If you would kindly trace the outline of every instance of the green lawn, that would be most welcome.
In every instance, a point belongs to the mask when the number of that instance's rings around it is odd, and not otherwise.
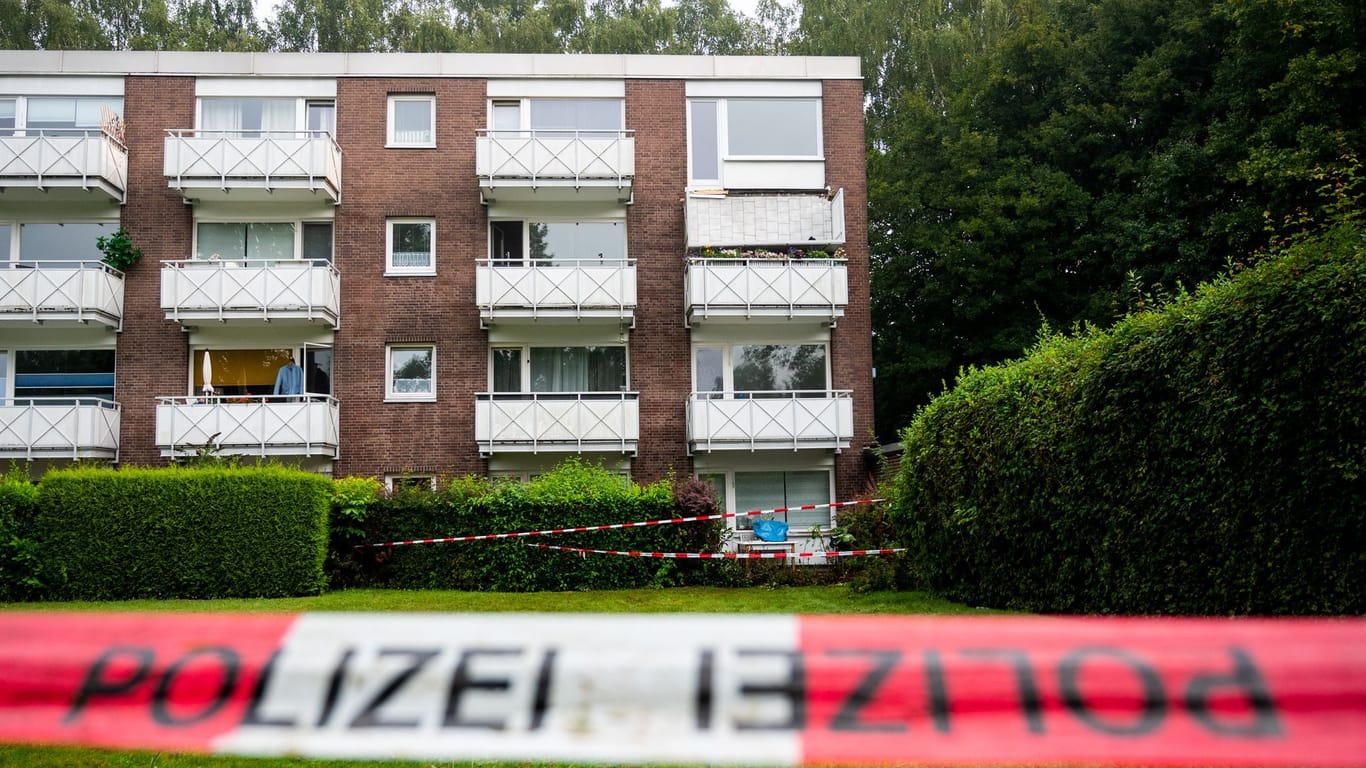
[[[207,612],[377,611],[650,613],[681,612],[713,613],[906,614],[967,614],[990,613],[916,592],[855,593],[843,586],[761,588],[689,588],[560,593],[475,593],[443,591],[350,590],[308,598],[145,601],[0,604],[0,612],[20,610]],[[196,755],[0,745],[0,767],[53,768],[402,768],[449,766],[501,768],[532,768],[525,764],[337,761],[276,758],[208,757]]]

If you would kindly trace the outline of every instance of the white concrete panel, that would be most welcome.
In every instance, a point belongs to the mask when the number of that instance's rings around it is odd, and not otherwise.
[[[736,160],[728,158],[722,161],[722,181],[725,187],[730,189],[813,190],[823,189],[826,185],[823,159],[811,160]]]
[[[625,220],[627,212],[627,205],[608,201],[597,201],[584,203],[519,201],[511,202],[494,201],[487,205],[489,219],[558,220],[600,220],[604,219]]]
[[[699,453],[694,456],[694,469],[699,474],[716,471],[734,470],[749,471],[794,471],[831,469],[834,465],[834,454],[829,450],[793,450],[789,448],[771,451],[710,453]]]
[[[487,86],[487,97],[492,98],[533,98],[544,97],[567,98],[625,98],[625,85],[623,80],[519,79],[490,79]]]
[[[214,199],[197,201],[194,206],[195,221],[246,222],[293,221],[299,220],[316,221],[335,219],[336,206],[324,200],[313,202],[241,202],[232,200],[228,199]]]
[[[0,222],[109,222],[118,224],[121,214],[121,207],[116,200],[105,198],[85,200],[63,200],[57,199],[42,201],[5,202],[0,208]]]
[[[726,56],[715,57],[715,73],[717,77],[743,78],[760,77],[764,78],[785,77],[802,78],[810,76],[807,69],[807,60],[803,57]]]
[[[629,342],[629,332],[625,327],[608,324],[576,323],[572,321],[557,320],[552,324],[493,326],[488,331],[490,345],[504,345],[527,344],[557,346],[621,345]]]
[[[524,473],[531,476],[543,474],[554,468],[565,460],[566,454],[501,453],[489,456],[489,473]],[[585,452],[574,455],[587,464],[593,465],[600,464],[609,471],[629,474],[631,462],[629,457],[624,457],[619,453],[605,453]]]
[[[121,76],[100,77],[96,76],[48,76],[26,77],[6,76],[0,78],[0,94],[11,95],[44,95],[123,96],[125,78]]]
[[[336,79],[312,78],[225,77],[227,78],[205,77],[196,80],[196,95],[200,97],[237,97],[246,96],[259,97],[336,98]]]
[[[159,52],[157,73],[164,74],[233,74],[249,75],[253,71],[252,54],[238,53],[195,52]]]
[[[154,52],[100,51],[65,51],[61,55],[62,71],[68,73],[118,73],[155,71],[158,66],[158,54]]]
[[[445,76],[464,77],[518,77],[529,76],[535,73],[532,57],[526,54],[462,54],[448,53],[439,55],[441,63],[441,74]]]
[[[0,74],[58,72],[62,71],[62,51],[0,51]]]
[[[822,325],[804,323],[752,325],[740,324],[711,324],[699,325],[692,328],[691,337],[693,344],[792,344],[815,343],[829,344],[830,340],[830,330]]]
[[[802,81],[798,80],[780,81],[764,80],[760,81],[709,80],[705,81],[688,81],[685,86],[686,97],[722,98],[720,97],[783,98],[821,97],[823,93],[822,84],[818,81]]]
[[[217,324],[206,323],[192,330],[187,334],[189,347],[210,347],[218,349],[268,349],[305,346],[333,346],[336,332],[319,326],[299,327],[291,326],[286,331],[278,327]]]
[[[254,60],[256,73],[264,75],[319,75],[330,76],[344,74],[347,63],[347,54],[341,53],[257,53]]]
[[[104,325],[91,324],[83,327],[56,327],[28,326],[6,327],[0,333],[0,347],[15,349],[114,349],[118,338],[117,334]]]
[[[625,57],[620,55],[580,55],[572,56],[553,54],[533,54],[533,67],[535,75],[543,77],[555,77],[618,76],[624,71]]]
[[[670,55],[652,56],[635,55],[626,57],[626,68],[625,75],[629,78],[648,78],[671,79],[706,78],[714,76],[713,60],[709,57]]]
[[[383,53],[352,53],[347,55],[346,75],[357,76],[434,76],[442,74],[442,56],[438,54],[409,54],[399,55]]]

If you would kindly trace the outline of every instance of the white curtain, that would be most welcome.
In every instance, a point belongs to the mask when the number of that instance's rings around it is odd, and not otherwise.
[[[201,130],[219,132],[224,131],[245,137],[256,137],[257,131],[292,131],[296,129],[295,116],[296,99],[269,99],[209,98],[201,100]]]

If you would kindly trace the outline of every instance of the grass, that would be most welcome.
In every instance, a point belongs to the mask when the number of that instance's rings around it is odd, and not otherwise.
[[[0,611],[20,610],[194,612],[406,611],[411,612],[561,612],[584,613],[664,613],[963,614],[983,611],[918,592],[886,592],[856,593],[843,586],[734,588],[704,587],[556,593],[482,593],[447,591],[344,590],[311,597],[271,599],[173,600],[141,600],[117,602],[64,602],[0,604]]]
[[[184,613],[205,612],[391,611],[416,612],[735,613],[878,614],[978,614],[986,611],[946,601],[921,592],[886,592],[856,593],[843,586],[807,586],[797,587],[636,589],[632,590],[559,593],[479,593],[439,591],[348,590],[301,598],[92,602],[63,602],[0,604],[0,611],[99,611]],[[136,752],[67,747],[40,747],[0,745],[0,767],[47,768],[454,768],[537,768],[527,764],[432,762],[369,762],[272,758],[216,757],[158,752]]]

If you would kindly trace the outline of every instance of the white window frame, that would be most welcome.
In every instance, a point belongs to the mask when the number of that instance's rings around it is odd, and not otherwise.
[[[731,513],[750,511],[737,509],[735,505],[735,474],[741,473],[788,472],[826,472],[828,479],[828,498],[835,501],[835,486],[834,469],[827,467],[805,467],[798,466],[785,468],[763,468],[759,467],[735,469],[701,469],[694,472],[694,477],[699,480],[706,476],[720,476],[724,479],[721,503],[724,512]],[[738,517],[726,518],[726,527],[730,530],[749,534],[751,529],[740,527]],[[789,526],[789,535],[801,537],[810,535],[810,526]],[[834,510],[827,507],[829,522],[819,524],[827,533],[834,525]]]
[[[437,244],[436,219],[431,217],[398,217],[386,219],[385,231],[386,235],[386,261],[385,276],[430,276],[436,274],[436,262]],[[398,266],[393,263],[394,224],[426,224],[430,226],[430,261],[427,266],[419,267]]]
[[[120,227],[120,220],[116,218],[85,218],[73,216],[59,219],[43,218],[0,218],[0,226],[7,226],[11,229],[8,235],[9,257],[0,263],[17,263],[21,261],[21,229],[22,225],[41,224],[101,224],[114,227],[108,234],[113,235]],[[67,256],[59,255],[51,260],[56,261],[66,260]],[[96,261],[100,259],[93,256],[87,261]],[[36,262],[41,259],[31,259]]]
[[[436,148],[436,111],[435,104],[436,98],[434,94],[389,94],[387,101],[386,148]],[[429,126],[430,140],[426,142],[402,142],[397,140],[395,133],[395,103],[409,101],[425,101],[430,105],[429,112]]]
[[[818,96],[734,96],[691,96],[686,99],[685,113],[688,185],[694,188],[703,188],[721,186],[723,180],[719,178],[695,178],[693,171],[693,136],[694,132],[692,103],[697,102],[714,102],[716,106],[717,126],[717,175],[724,177],[726,163],[767,162],[824,162],[823,111],[823,98]],[[732,101],[792,101],[814,102],[816,108],[815,121],[816,154],[812,155],[738,155],[731,152],[729,146],[729,118],[728,103]]]
[[[436,345],[427,343],[397,343],[386,345],[385,362],[385,402],[435,402],[437,398],[437,364]],[[429,350],[431,357],[431,391],[426,393],[399,393],[394,391],[394,351]]]
[[[595,343],[561,344],[542,343],[534,344],[502,343],[489,344],[488,363],[488,392],[495,394],[532,394],[531,385],[531,362],[530,353],[533,348],[590,347],[616,347],[624,350],[625,372],[625,381],[620,390],[584,391],[585,394],[605,394],[630,391],[631,373],[631,358],[629,345],[624,343]],[[496,351],[503,349],[517,349],[520,353],[520,387],[518,391],[497,392],[494,388],[494,358]],[[575,392],[543,392],[538,395],[573,394]]]
[[[821,346],[825,348],[825,391],[832,391],[832,367],[830,343],[822,341],[771,341],[758,340],[739,342],[718,342],[714,343],[696,342],[691,346],[691,365],[692,393],[704,394],[698,385],[697,374],[697,353],[699,349],[721,349],[723,373],[722,390],[716,393],[708,392],[718,398],[732,399],[735,395],[733,350],[734,346]]]
[[[437,479],[434,474],[424,473],[410,473],[401,472],[397,473],[385,473],[384,478],[385,490],[391,493],[395,491],[395,481],[399,481],[401,485],[404,481],[426,481],[429,491],[435,491],[437,488]]]
[[[494,97],[487,100],[486,127],[491,131],[499,130],[494,125],[494,110],[496,105],[505,105],[518,104],[519,110],[519,124],[517,130],[527,131],[532,130],[531,124],[530,105],[531,101],[609,101],[618,103],[621,128],[615,129],[601,129],[621,131],[625,130],[625,99],[620,97],[572,96],[537,96],[535,97]],[[545,129],[549,131],[563,131],[569,129]]]
[[[13,100],[15,104],[14,126],[11,130],[13,136],[19,137],[26,136],[29,129],[27,125],[28,119],[28,103],[30,99],[37,98],[106,99],[117,99],[119,103],[119,108],[116,113],[122,118],[126,100],[125,95],[97,94],[45,93],[41,94],[0,94],[0,99],[7,100]],[[93,127],[66,129],[32,129],[36,131],[48,130],[65,131],[100,131],[100,126]]]

